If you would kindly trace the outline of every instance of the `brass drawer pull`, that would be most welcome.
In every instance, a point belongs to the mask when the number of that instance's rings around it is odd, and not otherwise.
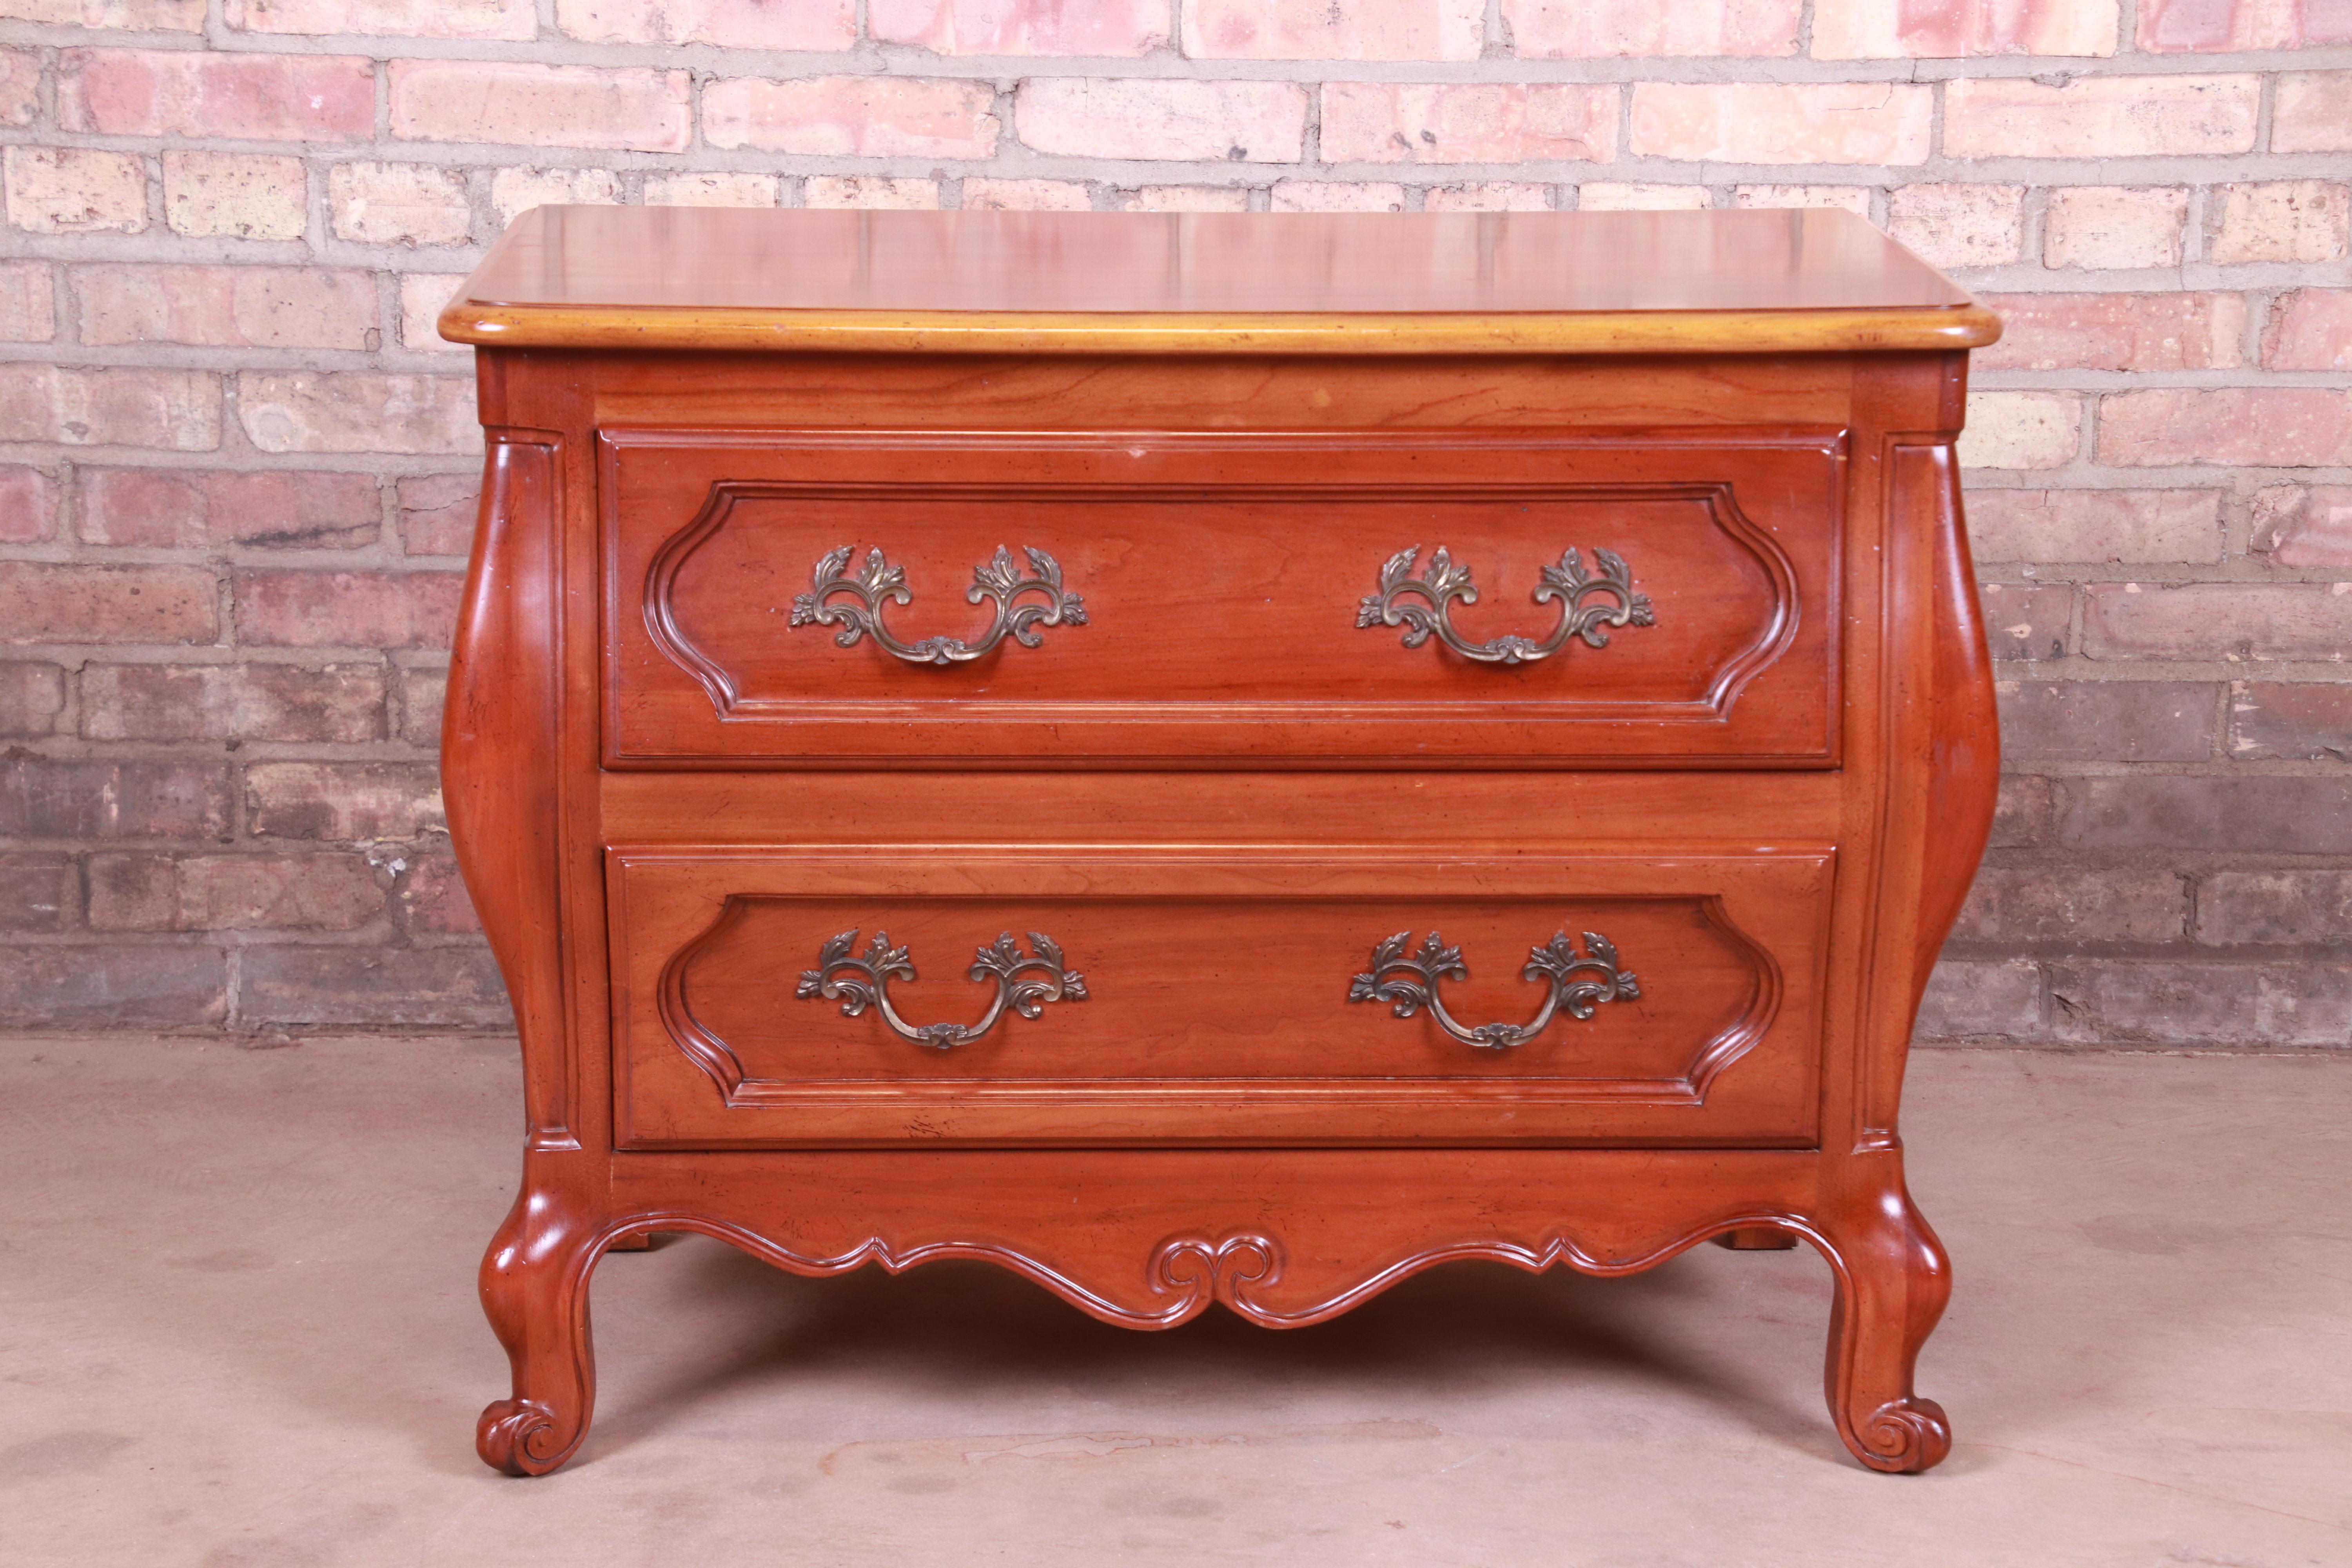
[[[1417,545],[1392,555],[1379,573],[1380,592],[1360,601],[1357,627],[1404,626],[1403,647],[1417,647],[1433,635],[1459,655],[1475,661],[1513,665],[1548,658],[1574,636],[1596,649],[1608,646],[1608,627],[1653,626],[1655,615],[1650,598],[1633,590],[1630,571],[1622,558],[1605,549],[1593,550],[1598,575],[1587,573],[1575,548],[1565,550],[1558,565],[1543,567],[1532,598],[1538,604],[1560,601],[1560,623],[1540,642],[1510,634],[1483,644],[1469,643],[1451,626],[1450,612],[1453,603],[1475,604],[1479,596],[1467,567],[1455,564],[1444,546],[1437,548],[1422,577],[1412,574],[1421,548]],[[1407,595],[1427,603],[1400,602]]]
[[[891,978],[917,979],[908,949],[890,946],[887,933],[878,931],[863,955],[851,955],[859,932],[854,929],[828,940],[820,950],[820,968],[802,973],[796,990],[797,998],[839,1000],[844,1016],[857,1017],[869,1005],[877,1007],[888,1028],[901,1038],[924,1047],[944,1050],[985,1036],[1009,1007],[1025,1018],[1037,1018],[1046,1002],[1088,999],[1084,977],[1063,967],[1063,950],[1043,933],[1028,932],[1034,953],[1022,953],[1010,931],[1003,933],[994,943],[979,948],[968,975],[974,982],[993,979],[997,992],[985,1015],[976,1024],[910,1026],[895,1011],[887,990]],[[1019,978],[1033,971],[1037,977]]]
[[[1502,1049],[1520,1045],[1540,1034],[1561,1008],[1578,1021],[1591,1019],[1597,1004],[1641,996],[1636,975],[1617,968],[1618,953],[1612,943],[1596,932],[1582,933],[1591,956],[1580,956],[1563,931],[1547,944],[1533,948],[1522,978],[1549,981],[1549,992],[1537,1016],[1527,1025],[1492,1024],[1465,1029],[1449,1015],[1437,993],[1443,977],[1469,978],[1459,948],[1444,946],[1433,930],[1417,952],[1406,952],[1411,932],[1398,932],[1373,949],[1371,972],[1354,976],[1348,1000],[1391,1002],[1395,1017],[1408,1018],[1424,1005],[1448,1036],[1476,1047]],[[1388,978],[1396,972],[1408,972],[1418,978]]]
[[[993,622],[975,643],[947,637],[929,637],[911,644],[900,641],[882,623],[883,602],[910,603],[903,567],[888,566],[879,547],[873,549],[854,574],[845,574],[854,549],[846,545],[822,557],[814,568],[812,592],[793,597],[789,626],[838,625],[837,645],[848,648],[868,635],[892,656],[908,662],[943,665],[976,660],[1008,636],[1024,647],[1039,647],[1042,626],[1087,625],[1082,597],[1065,589],[1059,563],[1042,550],[1024,547],[1034,575],[1024,576],[1006,548],[1001,546],[991,560],[977,566],[966,600],[973,605],[994,601]],[[1032,593],[1042,601],[1014,603]]]

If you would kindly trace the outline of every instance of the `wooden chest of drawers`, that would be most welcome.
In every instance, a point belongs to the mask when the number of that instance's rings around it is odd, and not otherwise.
[[[1218,1303],[1269,1327],[1318,1322],[1424,1266],[1464,1257],[1626,1273],[1700,1242],[1816,1245],[1836,1275],[1828,1394],[1839,1432],[1867,1466],[1921,1469],[1949,1445],[1910,1367],[1949,1289],[1943,1254],[1905,1192],[1895,1113],[1912,1013],[1989,828],[1996,768],[1991,693],[1952,466],[1969,349],[1998,331],[1988,313],[1859,220],[1832,213],[1298,216],[540,210],[520,219],[442,318],[446,334],[478,345],[488,475],[446,721],[446,795],[460,861],[516,1003],[529,1132],[521,1194],[484,1263],[483,1297],[516,1376],[478,1430],[490,1464],[538,1474],[576,1449],[593,1403],[585,1283],[601,1252],[657,1230],[701,1230],[802,1274],[971,1256],[1003,1262],[1108,1322],[1166,1328]]]

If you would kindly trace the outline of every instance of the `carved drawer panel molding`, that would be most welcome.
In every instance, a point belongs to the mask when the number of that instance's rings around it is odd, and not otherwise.
[[[711,760],[785,767],[873,761],[1048,764],[1481,759],[1511,766],[1614,765],[1657,760],[1816,765],[1833,761],[1840,433],[1822,430],[1417,433],[1368,440],[1165,432],[1014,437],[888,432],[606,430],[601,433],[610,658],[607,762],[622,767]]]
[[[1807,1142],[1833,858],[1827,850],[1672,857],[1577,852],[1412,860],[1360,846],[1308,858],[1273,853],[1111,851],[1017,857],[949,846],[924,856],[863,850],[616,848],[609,858],[625,1141],[644,1147],[892,1141],[1274,1142],[1442,1141]],[[1442,927],[1450,952],[1440,1008],[1352,1005],[1368,953],[1403,924]],[[1589,952],[1544,966],[1555,932],[1591,929],[1625,970],[1599,986]],[[1522,1039],[1465,1040],[1440,1014],[1470,1016],[1545,1020]],[[872,974],[884,968],[897,1010],[953,1037],[925,1040],[874,1003]],[[1032,986],[1026,1016],[1003,1016],[1015,984]],[[1084,1001],[1055,994],[1074,979]]]

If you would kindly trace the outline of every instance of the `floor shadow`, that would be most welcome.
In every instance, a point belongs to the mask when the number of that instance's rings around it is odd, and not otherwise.
[[[1661,1327],[1667,1315],[1742,1314],[1750,1309],[1696,1259],[1677,1258],[1637,1276],[1602,1280],[1558,1268],[1539,1277],[1494,1262],[1459,1261],[1417,1275],[1333,1321],[1309,1328],[1271,1332],[1218,1308],[1170,1332],[1140,1332],[1099,1322],[1009,1270],[981,1261],[929,1263],[897,1278],[872,1268],[822,1280],[792,1276],[714,1240],[694,1237],[633,1264],[685,1269],[674,1291],[737,1331],[699,1363],[604,1414],[591,1442],[610,1454],[674,1426],[723,1393],[762,1385],[781,1399],[839,1369],[882,1369],[935,1393],[982,1401],[1027,1384],[1075,1387],[1108,1404],[1149,1404],[1155,1388],[1270,1389],[1273,1401],[1365,1389],[1388,1399],[1502,1379],[1554,1378],[1568,1385],[1628,1379],[1678,1388],[1733,1410],[1762,1434],[1815,1446],[1827,1417],[1787,1391],[1810,1385],[1819,1330],[1789,1349],[1808,1369],[1793,1384],[1784,1366],[1753,1374],[1736,1353],[1679,1342]],[[600,1346],[626,1353],[609,1335]]]

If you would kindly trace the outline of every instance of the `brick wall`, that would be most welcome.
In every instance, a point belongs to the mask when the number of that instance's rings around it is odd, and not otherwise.
[[[2002,309],[2011,335],[1980,359],[1966,458],[2011,767],[1995,849],[1931,996],[1924,1033],[2050,1043],[2352,1044],[2352,0],[0,0],[0,464],[1,1025],[258,1030],[330,1026],[499,1026],[505,1004],[446,854],[432,756],[478,452],[466,357],[432,337],[434,312],[509,216],[541,202],[1376,210],[1841,205],[1867,214]]]

